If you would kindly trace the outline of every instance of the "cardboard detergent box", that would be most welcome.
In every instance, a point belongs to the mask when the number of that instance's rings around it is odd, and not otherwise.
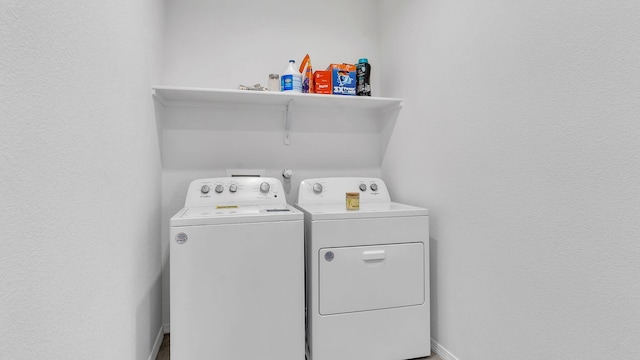
[[[314,72],[313,86],[314,84],[314,93],[321,94],[332,94],[331,75],[331,70],[318,70]]]
[[[346,64],[332,64],[326,69],[331,71],[331,94],[348,95],[356,95],[356,66],[351,64]]]

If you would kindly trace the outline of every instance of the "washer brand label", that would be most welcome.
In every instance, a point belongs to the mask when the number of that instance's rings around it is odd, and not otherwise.
[[[176,243],[180,244],[184,244],[187,240],[188,238],[186,234],[182,232],[176,234],[175,239]]]

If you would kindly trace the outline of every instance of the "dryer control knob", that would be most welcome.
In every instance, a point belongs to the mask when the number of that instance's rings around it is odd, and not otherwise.
[[[313,192],[317,194],[321,193],[323,190],[323,188],[321,184],[319,183],[315,183],[313,186]]]
[[[231,184],[229,187],[229,191],[233,193],[235,193],[237,190],[237,185],[235,184]]]
[[[365,190],[366,192],[367,188],[366,184],[360,184],[359,187],[360,190],[364,192]]]
[[[216,185],[215,190],[216,193],[222,193],[224,189],[222,185]]]
[[[375,192],[378,190],[378,185],[375,183],[374,183],[370,185],[370,189]]]
[[[211,188],[207,185],[203,185],[201,188],[201,193],[205,194],[209,193],[210,189]]]
[[[264,182],[260,184],[260,192],[265,193],[269,192],[270,188],[270,187],[269,183],[265,182]]]

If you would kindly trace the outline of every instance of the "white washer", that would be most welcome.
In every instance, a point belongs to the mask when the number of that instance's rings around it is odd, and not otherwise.
[[[384,181],[376,178],[317,178],[302,181],[296,206],[304,212],[305,224],[307,334],[308,360],[362,359],[373,360],[408,359],[430,355],[429,229],[427,209],[392,202]],[[346,210],[345,192],[360,192],[360,210]]]
[[[209,359],[240,360],[255,359],[280,360],[303,360],[305,355],[304,330],[304,267],[303,216],[301,212],[286,203],[285,195],[281,182],[274,178],[229,178],[197,179],[190,184],[184,207],[170,221],[170,283],[171,359],[176,360]]]

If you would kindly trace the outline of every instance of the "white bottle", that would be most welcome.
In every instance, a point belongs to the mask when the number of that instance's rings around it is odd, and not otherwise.
[[[286,92],[293,92],[302,93],[302,79],[301,74],[295,67],[295,60],[289,60],[289,64],[281,76],[281,91]]]

